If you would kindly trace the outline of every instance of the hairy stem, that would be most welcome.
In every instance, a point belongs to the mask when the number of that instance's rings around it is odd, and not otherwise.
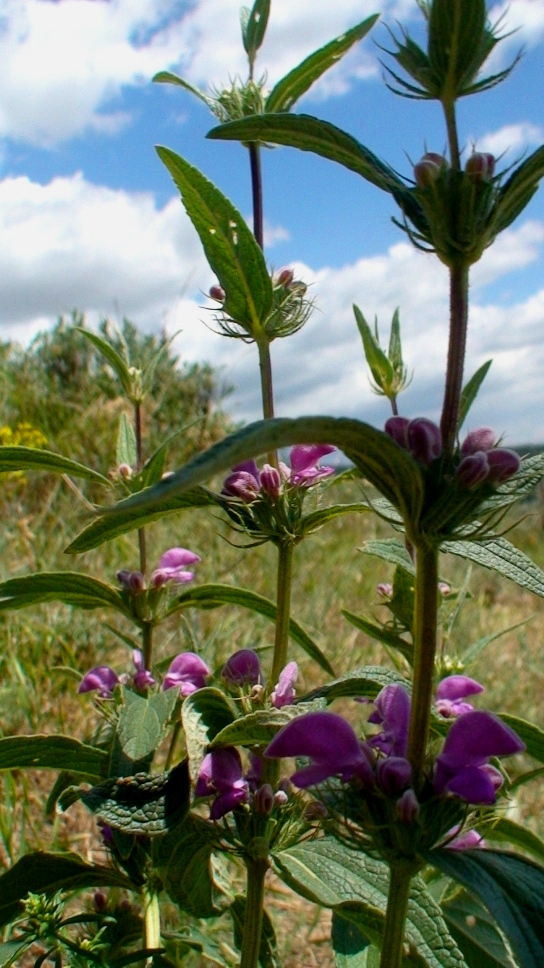
[[[142,898],[144,917],[143,940],[144,947],[148,949],[156,949],[161,947],[161,929],[159,897],[157,892],[147,887],[143,889]],[[152,964],[153,958],[147,960],[148,965]]]
[[[246,858],[247,879],[246,900],[242,947],[241,951],[240,968],[258,968],[264,908],[264,885],[266,873],[268,869],[268,861],[264,858],[253,858]]]
[[[136,444],[137,464],[137,470],[140,470],[143,465],[143,450],[142,423],[141,404],[138,400],[134,405],[134,420]],[[145,576],[147,565],[146,534],[144,528],[139,528],[138,533],[140,568],[141,573]]]
[[[468,315],[469,266],[463,262],[450,267],[450,327],[445,392],[441,420],[441,429],[443,448],[447,461],[451,456],[455,446],[458,429],[460,401],[462,388],[467,331]]]
[[[386,915],[380,962],[380,968],[402,968],[404,933],[408,904],[412,872],[409,866],[402,863],[391,866]]]
[[[287,662],[288,652],[293,558],[294,544],[290,539],[282,542],[278,545],[277,587],[276,601],[277,609],[274,650],[271,674],[271,682],[272,686],[276,685],[280,674]]]
[[[142,624],[142,651],[145,668],[149,670],[150,668],[152,657],[153,633],[153,626],[149,621]]]
[[[408,745],[408,758],[412,765],[416,790],[422,775],[425,761],[430,722],[431,707],[434,690],[434,665],[437,642],[438,574],[438,549],[418,542],[415,549],[416,555],[415,602],[414,617],[414,662],[411,710]]]

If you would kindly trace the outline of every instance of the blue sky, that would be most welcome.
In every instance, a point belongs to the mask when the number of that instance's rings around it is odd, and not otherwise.
[[[212,334],[206,294],[213,279],[169,176],[152,147],[164,143],[196,165],[227,194],[247,218],[251,211],[248,163],[245,148],[204,139],[214,121],[204,105],[180,89],[149,82],[155,71],[169,68],[204,89],[225,84],[236,74],[246,75],[236,0],[1,0],[0,23],[0,338],[25,342],[59,316],[80,308],[94,325],[105,316],[118,323],[124,315],[148,330],[181,331],[174,346],[182,359],[211,361],[236,388],[229,405],[237,417],[248,420],[260,417],[257,359],[253,347]],[[406,363],[415,376],[400,405],[405,415],[438,417],[443,389],[447,330],[447,274],[435,258],[415,253],[390,219],[395,212],[390,198],[349,172],[306,153],[278,148],[264,153],[266,255],[271,266],[293,265],[311,288],[317,311],[296,337],[272,345],[277,414],[329,413],[357,416],[379,426],[389,416],[384,402],[371,394],[351,306],[355,301],[370,320],[376,313],[385,336],[395,307],[400,305]],[[384,86],[378,44],[389,45],[386,26],[402,22],[417,38],[422,22],[415,0],[272,0],[269,28],[257,62],[256,74],[267,72],[269,86],[319,46],[374,12],[381,14],[376,28],[300,102],[296,109],[322,117],[345,129],[406,176],[425,150],[443,151],[446,137],[437,105],[398,99]],[[542,374],[544,370],[544,192],[541,188],[524,214],[474,268],[466,376],[491,356],[495,360],[471,418],[471,425],[490,424],[512,444],[544,440]],[[510,79],[496,89],[459,103],[461,143],[501,155],[500,170],[544,142],[544,0],[512,0],[489,6],[492,23],[504,14],[503,31],[516,30],[493,54],[492,71],[507,65],[522,47],[525,53]]]

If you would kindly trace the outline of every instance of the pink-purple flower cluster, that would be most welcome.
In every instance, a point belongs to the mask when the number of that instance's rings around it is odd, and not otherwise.
[[[193,580],[195,572],[187,570],[187,566],[194,565],[201,560],[199,556],[189,550],[179,547],[175,547],[166,551],[161,557],[157,568],[151,574],[151,587],[158,588],[170,582],[174,584],[184,584]],[[117,574],[117,579],[123,587],[134,594],[142,592],[145,588],[145,580],[143,574],[139,571],[130,571],[122,568]]]
[[[156,680],[145,666],[143,654],[140,650],[133,650],[133,660],[136,672],[131,676],[124,674],[120,676],[109,666],[97,666],[87,672],[83,678],[78,689],[78,694],[96,690],[100,698],[111,698],[117,684],[132,684],[137,691],[142,691],[155,684]],[[187,652],[177,655],[170,665],[162,684],[162,689],[179,688],[181,696],[186,696],[206,685],[206,677],[211,674],[208,667],[198,655],[192,652]]]
[[[263,494],[275,501],[281,494],[286,486],[297,488],[311,486],[334,472],[334,468],[326,466],[318,466],[319,460],[336,449],[330,445],[295,445],[290,452],[290,467],[281,461],[278,468],[266,463],[260,470],[254,459],[246,461],[234,467],[231,474],[225,480],[222,491],[224,495],[238,498],[248,505]]]

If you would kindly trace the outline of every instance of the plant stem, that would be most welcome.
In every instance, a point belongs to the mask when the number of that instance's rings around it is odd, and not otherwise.
[[[459,419],[459,410],[462,387],[468,318],[469,267],[463,261],[450,267],[450,327],[445,392],[441,420],[441,430],[443,447],[446,459],[451,458],[455,445]]]
[[[460,170],[460,154],[457,129],[455,111],[455,100],[449,101],[442,101],[442,105],[445,118],[450,153],[451,167],[456,170]]]
[[[143,465],[143,449],[142,424],[141,403],[138,401],[134,403],[134,422],[136,443],[137,469],[139,471]],[[146,537],[144,528],[139,528],[138,533],[140,568],[141,573],[145,576],[147,565]]]
[[[402,862],[391,866],[386,915],[380,962],[380,968],[401,968],[403,957],[403,950],[404,934],[412,873],[411,867]]]
[[[152,890],[148,887],[143,887],[142,898],[144,914],[143,943],[145,948],[152,949],[160,948],[161,932],[160,910],[159,897],[156,891]],[[151,966],[152,958],[149,958],[146,963]]]
[[[152,653],[152,647],[153,627],[150,622],[144,622],[142,625],[142,651],[145,668],[149,670],[150,668]]]
[[[420,542],[416,544],[416,563],[414,623],[414,662],[412,695],[408,747],[408,758],[411,762],[414,775],[414,784],[417,789],[424,769],[430,722],[430,715],[434,686],[434,665],[437,641],[438,575],[438,548]]]
[[[278,544],[277,586],[276,601],[277,613],[276,617],[275,638],[271,677],[271,684],[275,685],[279,678],[280,673],[287,663],[289,636],[290,608],[291,602],[292,572],[294,544],[292,540],[285,540]]]
[[[253,231],[255,238],[261,249],[264,249],[264,227],[263,204],[262,175],[261,168],[260,147],[259,143],[249,143],[249,149],[252,191],[253,213]]]
[[[259,960],[264,907],[264,885],[266,873],[268,869],[268,861],[264,858],[254,858],[246,857],[247,883],[245,913],[241,954],[240,968],[257,968]]]

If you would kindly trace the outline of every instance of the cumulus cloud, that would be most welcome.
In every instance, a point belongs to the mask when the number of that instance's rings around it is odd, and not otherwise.
[[[544,130],[542,126],[527,122],[522,122],[517,124],[506,125],[496,131],[485,133],[477,139],[468,139],[473,141],[478,151],[489,152],[497,157],[510,152],[510,164],[513,159],[513,155],[520,155],[528,148],[542,144],[544,140]]]

